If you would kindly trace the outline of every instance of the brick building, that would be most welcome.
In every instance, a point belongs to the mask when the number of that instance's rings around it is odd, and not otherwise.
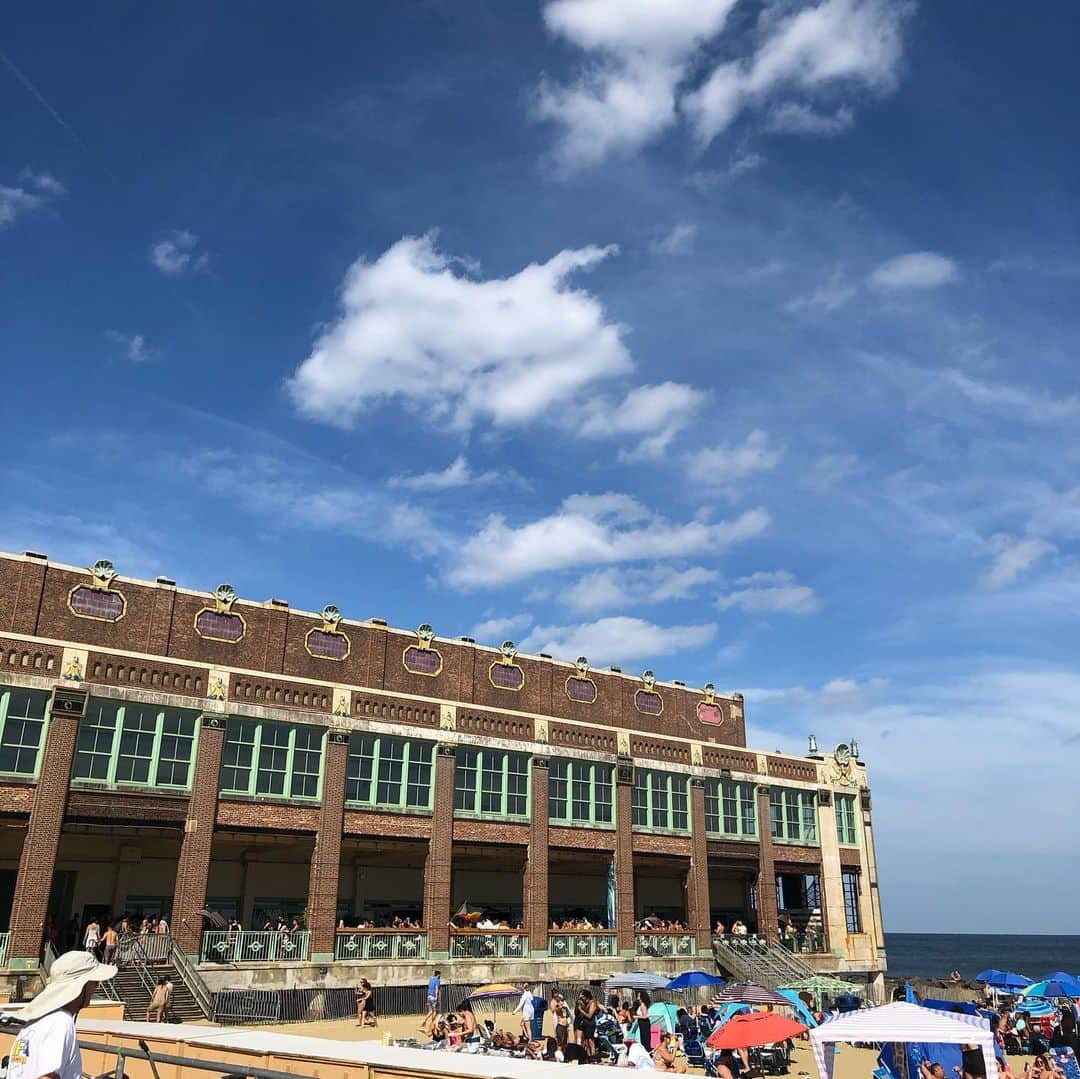
[[[224,585],[210,593],[118,577],[109,562],[84,571],[29,554],[0,556],[0,928],[8,919],[2,963],[10,971],[37,966],[46,918],[64,928],[108,915],[166,916],[181,947],[202,957],[207,978],[302,984],[319,976],[354,980],[356,964],[383,962],[380,978],[418,984],[434,960],[461,982],[521,970],[535,977],[579,977],[648,965],[684,968],[712,948],[712,926],[739,919],[773,942],[790,922],[789,943],[812,968],[877,978],[885,965],[866,768],[849,755],[795,757],[747,749],[743,698],[559,660],[438,637],[427,627],[404,633],[377,619],[346,621],[333,606],[314,616],[277,599],[248,603]],[[462,904],[508,923],[513,929],[487,933],[450,924]],[[247,934],[204,933],[203,907],[240,920]],[[279,914],[301,919],[306,931],[288,936],[257,932]],[[420,920],[422,930],[355,930],[363,919],[385,928],[395,916]],[[634,930],[647,914],[685,926],[673,932]],[[567,932],[552,925],[583,916],[600,929]]]

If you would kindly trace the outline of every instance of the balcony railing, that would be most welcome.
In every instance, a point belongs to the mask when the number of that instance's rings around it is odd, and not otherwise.
[[[8,932],[2,932],[0,935],[0,968],[6,967],[10,937]]]
[[[611,957],[618,954],[616,933],[612,931],[602,930],[579,930],[570,932],[549,932],[549,954],[554,958],[576,958]]]
[[[528,934],[512,930],[481,930],[456,930],[451,932],[450,943],[450,958],[488,959],[493,958],[527,958],[529,954]]]
[[[376,929],[337,931],[335,947],[335,959],[343,960],[424,959],[428,953],[427,931],[389,931]]]
[[[307,931],[284,933],[273,931],[247,932],[230,931],[208,931],[203,934],[200,961],[206,963],[231,963],[304,961],[309,958],[310,937]]]
[[[636,953],[640,956],[647,956],[661,958],[671,956],[694,956],[696,952],[696,939],[693,933],[674,933],[651,931],[638,931],[635,935]]]

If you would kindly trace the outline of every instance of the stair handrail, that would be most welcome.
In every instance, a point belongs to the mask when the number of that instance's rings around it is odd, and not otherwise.
[[[212,1015],[212,995],[191,959],[175,939],[172,942],[172,959],[174,967],[183,982],[202,1011],[204,1016],[209,1019]]]
[[[120,933],[117,953],[122,965],[124,958],[128,960],[128,966],[135,970],[143,987],[152,999],[156,984],[148,970],[150,961],[139,935],[131,933]]]

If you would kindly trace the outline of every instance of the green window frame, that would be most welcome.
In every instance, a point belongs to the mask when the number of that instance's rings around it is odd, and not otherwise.
[[[397,737],[355,732],[350,734],[346,778],[346,801],[349,805],[428,812],[433,808],[433,773],[434,743]]]
[[[567,822],[605,826],[613,826],[613,765],[598,762],[552,758],[549,765],[549,821]]]
[[[707,834],[735,838],[757,838],[757,818],[755,788],[753,782],[713,779],[705,780],[705,813]]]
[[[838,842],[842,845],[853,846],[858,846],[858,836],[856,819],[856,799],[854,795],[836,794],[835,799],[835,811]]]
[[[489,749],[459,747],[456,752],[455,773],[455,812],[505,818],[523,818],[529,816],[529,772],[530,758],[528,754]]]
[[[79,723],[71,782],[148,789],[190,790],[198,740],[198,712],[138,703],[91,698],[85,715]]]
[[[801,844],[817,844],[817,801],[814,791],[773,787],[770,793],[770,825],[772,838],[779,841]]]
[[[685,833],[689,831],[689,813],[688,776],[657,770],[635,768],[631,802],[632,812],[632,823],[634,827],[660,831]]]
[[[20,687],[0,687],[0,775],[37,778],[51,704],[51,695],[46,691],[27,689]]]
[[[319,801],[321,794],[323,747],[326,732],[321,728],[231,717],[228,723],[223,749],[219,785],[220,793],[264,797]]]

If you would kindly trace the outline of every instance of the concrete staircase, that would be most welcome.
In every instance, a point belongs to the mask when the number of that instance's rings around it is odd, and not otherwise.
[[[815,970],[793,953],[779,944],[773,944],[760,937],[727,937],[713,939],[713,954],[718,967],[723,974],[733,980],[752,982],[775,989],[815,975]]]
[[[121,968],[111,983],[124,1006],[124,1019],[144,1021],[151,997],[152,989],[159,978],[166,977],[173,983],[173,990],[166,1016],[167,1022],[204,1022],[207,1018],[199,1004],[172,963],[167,962],[144,968],[129,966]]]

